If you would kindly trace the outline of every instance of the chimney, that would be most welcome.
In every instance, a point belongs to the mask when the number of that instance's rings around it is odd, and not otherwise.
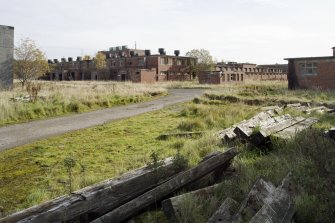
[[[68,57],[68,61],[71,62],[73,61],[73,58],[72,57]]]
[[[166,53],[164,49],[165,48],[159,48],[159,50],[158,50],[160,55],[166,55]]]
[[[146,56],[150,56],[151,55],[151,51],[149,50],[145,50],[145,54]]]
[[[175,50],[174,52],[175,56],[179,56],[180,55],[180,51],[179,50]]]
[[[335,57],[335,47],[331,48],[333,49],[333,57]]]

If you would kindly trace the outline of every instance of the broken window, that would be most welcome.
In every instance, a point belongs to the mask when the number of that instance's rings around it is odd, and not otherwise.
[[[301,63],[300,66],[301,70],[301,74],[304,75],[308,76],[317,75],[317,63],[313,62],[304,62],[306,63]]]
[[[170,62],[169,61],[167,57],[161,57],[160,60],[160,64],[162,65],[166,65]]]
[[[143,58],[138,58],[138,66],[144,66],[145,63],[145,59]]]

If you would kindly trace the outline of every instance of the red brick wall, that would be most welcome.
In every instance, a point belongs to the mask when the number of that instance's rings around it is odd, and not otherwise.
[[[296,68],[298,82],[300,87],[304,88],[319,89],[335,89],[335,57],[333,61],[330,60],[326,61],[318,60],[320,61],[312,61],[317,63],[317,75],[313,75],[309,76],[307,75],[303,75],[301,71],[301,65],[299,64],[303,61],[295,61],[295,70]]]
[[[156,82],[156,70],[154,69],[150,70],[142,70],[141,73],[141,83],[152,83]]]
[[[198,74],[198,79],[200,84],[221,84],[221,78],[219,73],[215,73],[213,74],[205,72],[203,72]]]

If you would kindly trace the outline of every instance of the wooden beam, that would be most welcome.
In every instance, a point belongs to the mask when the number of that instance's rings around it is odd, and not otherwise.
[[[186,171],[179,174],[170,180],[160,185],[138,197],[127,203],[117,208],[97,219],[92,222],[97,223],[110,222],[117,223],[121,222],[131,217],[136,214],[140,211],[156,202],[158,202],[175,191],[188,184],[202,177],[227,162],[229,162],[237,155],[237,151],[234,148],[214,156],[202,162],[196,166]]]
[[[217,184],[197,190],[187,193],[186,193],[176,196],[166,199],[162,201],[162,208],[167,218],[175,222],[179,221],[178,220],[178,216],[180,212],[180,205],[183,201],[183,200],[188,198],[190,196],[196,196],[202,199],[207,199],[210,197],[214,196],[214,194],[217,187],[218,189],[219,184]]]
[[[105,213],[127,202],[151,189],[159,184],[163,181],[178,173],[173,163],[171,158],[165,160],[162,166],[157,169],[153,169],[146,167],[131,171],[120,176],[79,190],[69,195],[66,195],[36,206],[23,210],[0,220],[0,221],[5,223],[14,222],[63,222],[76,221],[80,218],[80,222],[86,222],[104,214]]]
[[[229,223],[237,210],[239,205],[236,201],[229,197],[228,196],[217,210],[211,217],[208,221],[208,223]]]

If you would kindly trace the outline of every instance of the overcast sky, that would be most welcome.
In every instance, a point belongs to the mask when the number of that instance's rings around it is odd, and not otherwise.
[[[285,63],[282,58],[300,56],[328,56],[332,54],[331,47],[335,47],[335,0],[183,0],[59,0],[55,1],[47,0],[0,0],[0,24],[15,27],[15,41],[28,37],[36,41],[38,45],[46,54],[48,58],[74,57],[86,54],[93,54],[99,50],[106,50],[111,46],[126,45],[133,47],[137,41],[137,48],[144,49],[150,49],[155,53],[161,47],[166,49],[167,53],[172,54],[175,49],[181,50],[182,54],[192,49],[199,48],[207,49],[219,61],[251,62],[260,64],[271,63]]]

